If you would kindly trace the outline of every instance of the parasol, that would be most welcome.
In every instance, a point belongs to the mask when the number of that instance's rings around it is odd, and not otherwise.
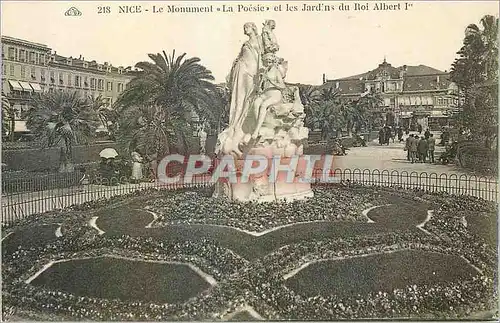
[[[108,159],[110,158],[114,158],[118,156],[118,154],[115,149],[111,148],[104,148],[99,154],[100,157]]]

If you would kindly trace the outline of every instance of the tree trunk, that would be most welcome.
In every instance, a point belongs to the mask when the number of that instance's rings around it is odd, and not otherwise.
[[[15,138],[14,136],[15,132],[15,118],[12,118],[10,124],[10,141],[13,142],[14,142]]]
[[[74,166],[72,162],[72,145],[70,140],[66,139],[65,140],[65,149],[62,149],[62,158],[61,164],[59,170],[59,172],[63,173],[67,173],[75,171],[74,170]]]

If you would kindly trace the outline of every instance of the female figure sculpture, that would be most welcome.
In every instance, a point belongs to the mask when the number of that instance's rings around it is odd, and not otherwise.
[[[237,59],[234,61],[228,81],[229,87],[231,91],[231,98],[228,128],[223,132],[219,138],[222,150],[226,154],[230,154],[234,152],[241,156],[241,152],[238,147],[245,134],[242,128],[244,122],[247,116],[252,97],[258,85],[259,70],[261,63],[261,57],[263,49],[262,40],[258,33],[255,23],[249,22],[244,25],[244,32],[249,38],[243,45]]]

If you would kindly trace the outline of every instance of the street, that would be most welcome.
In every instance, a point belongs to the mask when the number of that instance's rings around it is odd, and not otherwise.
[[[409,173],[414,172],[421,173],[423,172],[441,174],[456,174],[458,175],[467,174],[465,171],[454,165],[446,165],[425,163],[415,163],[413,164],[406,159],[407,153],[404,149],[404,141],[401,143],[397,142],[380,146],[377,139],[369,143],[367,147],[354,147],[349,149],[346,156],[339,156],[335,157],[335,167],[342,169],[358,169],[362,170],[367,169],[372,170],[377,169],[381,171],[386,170],[391,171],[395,170],[399,172],[404,171]],[[436,145],[435,158],[436,160],[444,150],[444,147]],[[405,141],[407,136],[402,137]],[[439,138],[439,136],[434,134],[435,137]]]

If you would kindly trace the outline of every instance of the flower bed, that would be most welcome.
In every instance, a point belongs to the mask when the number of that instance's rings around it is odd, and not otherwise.
[[[366,218],[361,212],[366,209],[375,205],[391,204],[391,195],[375,189],[347,189],[343,186],[317,186],[314,190],[314,198],[290,203],[245,203],[235,202],[223,199],[215,199],[203,193],[197,193],[193,191],[182,194],[171,194],[167,192],[164,199],[152,199],[144,207],[160,215],[153,226],[160,227],[175,224],[203,224],[224,225],[257,232],[283,225],[294,223],[316,221],[337,221],[366,222]]]
[[[316,187],[313,201],[288,204],[241,204],[209,198],[209,189],[190,189],[174,191],[147,190],[125,196],[96,201],[53,213],[46,217],[32,217],[14,225],[9,230],[42,223],[63,223],[64,236],[53,242],[30,248],[22,248],[10,254],[4,254],[2,266],[4,308],[14,308],[16,314],[31,316],[38,312],[56,318],[95,320],[192,320],[219,319],[245,305],[251,306],[266,319],[331,320],[346,319],[393,318],[461,318],[474,312],[494,308],[497,300],[496,279],[496,256],[495,246],[488,245],[460,223],[460,217],[478,212],[496,213],[496,206],[492,203],[470,197],[456,197],[445,194],[432,194],[421,191],[351,185],[347,186],[333,185]],[[360,211],[372,206],[390,203],[396,201],[422,203],[435,212],[424,227],[431,235],[414,229],[336,239],[310,240],[287,245],[251,262],[209,240],[176,242],[164,237],[101,236],[93,229],[85,224],[95,211],[130,203],[133,207],[144,206],[162,215],[155,226],[163,226],[172,223],[192,223],[230,225],[241,229],[259,231],[284,224],[308,221],[348,221],[354,224],[367,221]],[[174,261],[193,264],[217,280],[217,284],[182,304],[156,304],[138,301],[123,301],[80,296],[24,283],[27,279],[51,261],[88,257],[100,257],[104,255],[140,260]],[[311,261],[353,257],[408,249],[434,252],[462,257],[482,272],[471,278],[428,285],[414,285],[388,292],[376,291],[354,297],[340,297],[336,295],[307,297],[287,287],[285,275]]]

